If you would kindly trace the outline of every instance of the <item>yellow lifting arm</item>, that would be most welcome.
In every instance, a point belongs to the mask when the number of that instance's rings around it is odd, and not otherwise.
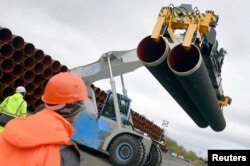
[[[180,8],[174,7],[163,7],[161,10],[151,36],[153,39],[157,40],[159,39],[161,35],[166,36],[170,42],[174,42],[176,38],[174,34],[174,31],[178,29],[185,30],[186,30],[186,33],[184,37],[183,44],[181,44],[185,47],[190,47],[190,46],[196,38],[200,38],[201,35],[209,32],[211,27],[210,26],[211,22],[216,22],[217,17],[216,16],[213,11],[208,11],[207,10],[205,14],[200,14],[198,10],[194,11],[188,11],[180,10]]]
[[[224,96],[224,99],[220,101],[219,100],[219,105],[222,107],[227,106],[231,104],[232,100],[230,97],[226,96],[225,98]]]

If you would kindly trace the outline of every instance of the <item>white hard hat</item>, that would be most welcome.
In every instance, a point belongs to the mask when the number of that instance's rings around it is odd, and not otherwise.
[[[19,86],[16,88],[16,92],[23,93],[21,92],[26,92],[26,90],[23,86]]]

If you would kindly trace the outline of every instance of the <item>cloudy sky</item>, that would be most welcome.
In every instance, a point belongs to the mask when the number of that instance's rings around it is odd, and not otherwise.
[[[22,36],[26,42],[30,42],[34,44],[36,48],[42,49],[48,55],[66,65],[70,68],[89,64],[99,59],[102,54],[109,51],[126,50],[136,48],[139,42],[145,37],[149,35],[152,31],[161,7],[166,6],[172,3],[177,6],[186,1],[174,0],[165,1],[161,0],[128,0],[124,1],[118,0],[107,0],[103,1],[99,0],[42,0],[27,0],[23,1],[17,0],[0,0],[0,26],[9,28],[13,34]],[[250,26],[250,20],[247,13],[249,9],[246,1],[240,0],[236,2],[230,3],[226,0],[198,0],[188,0],[194,7],[198,7],[201,12],[205,12],[205,10],[214,10],[220,17],[217,29],[217,39],[219,42],[219,47],[225,48],[228,53],[225,59],[222,71],[224,94],[233,97],[232,105],[224,109],[224,114],[227,124],[226,129],[221,132],[215,132],[210,128],[202,129],[196,126],[193,122],[164,89],[146,69],[142,67],[134,72],[124,75],[129,96],[133,101],[133,109],[161,126],[163,120],[168,120],[170,123],[166,130],[167,135],[171,137],[187,149],[195,151],[199,155],[206,156],[208,149],[250,149],[250,133],[249,129],[250,125],[249,87],[250,79],[248,75],[250,56],[249,58],[250,51],[249,47],[250,41],[248,30]],[[109,80],[105,80],[94,83],[104,90],[108,89]],[[118,92],[121,92],[121,85],[117,78]]]

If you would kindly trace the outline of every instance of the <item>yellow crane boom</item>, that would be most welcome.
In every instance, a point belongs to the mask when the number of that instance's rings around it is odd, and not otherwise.
[[[170,41],[168,42],[173,42],[177,39],[176,38],[174,34],[174,31],[178,29],[182,30],[186,30],[186,32],[182,45],[185,47],[190,47],[191,43],[194,43],[196,40],[199,41],[201,40],[201,35],[209,32],[211,27],[211,23],[215,23],[218,21],[217,17],[214,13],[213,11],[207,11],[204,13],[200,13],[200,11],[196,8],[189,10],[188,11],[189,6],[184,4],[183,4],[179,7],[173,7],[175,6],[171,5],[168,7],[163,7],[160,12],[158,18],[151,35],[151,38],[158,40],[162,34],[164,36]]]

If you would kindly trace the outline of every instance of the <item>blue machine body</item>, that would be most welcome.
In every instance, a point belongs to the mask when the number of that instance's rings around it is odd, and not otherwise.
[[[97,118],[96,116],[88,114],[87,112],[81,112],[79,117],[74,121],[73,125],[75,129],[75,132],[72,138],[73,142],[74,141],[78,144],[82,145],[98,150],[100,150],[102,146],[104,143],[104,141],[109,134],[110,132],[109,122],[101,118]]]
[[[78,144],[79,145],[83,145],[97,150],[102,151],[102,147],[106,139],[115,128],[116,123],[115,108],[114,110],[113,96],[111,91],[108,91],[106,100],[102,109],[99,116],[88,113],[88,111],[83,111],[81,112],[79,117],[73,122],[73,127],[75,128],[75,132],[72,138],[72,140]],[[131,100],[125,96],[121,95],[122,94],[117,94],[119,104],[121,119],[122,123],[123,122],[129,119],[130,111],[130,106]]]

